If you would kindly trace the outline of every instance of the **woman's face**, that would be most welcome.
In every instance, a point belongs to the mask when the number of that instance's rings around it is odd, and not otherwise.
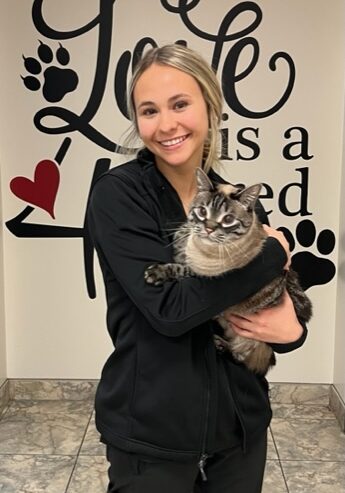
[[[177,69],[168,66],[153,64],[140,76],[135,86],[133,95],[139,134],[145,145],[155,155],[157,166],[163,171],[173,167],[188,170],[201,166],[204,143],[208,133],[208,116],[207,107],[199,85],[193,77]]]

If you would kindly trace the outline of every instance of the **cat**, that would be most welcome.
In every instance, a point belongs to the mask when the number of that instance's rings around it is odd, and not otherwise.
[[[146,283],[157,285],[167,281],[194,275],[214,277],[234,269],[238,269],[246,265],[259,254],[267,237],[266,233],[255,212],[255,205],[261,189],[261,183],[244,188],[240,188],[230,184],[213,184],[199,167],[196,172],[197,180],[197,193],[191,205],[186,222],[174,234],[174,263],[151,265],[145,272]],[[297,273],[290,268],[256,293],[242,302],[231,307],[227,310],[234,314],[243,315],[257,312],[263,308],[275,306],[281,302],[285,289],[287,290],[293,302],[296,313],[300,321],[308,322],[312,315],[312,305],[299,283]],[[216,318],[222,328],[227,328],[227,338],[214,334],[216,348],[221,351],[230,351],[235,360],[244,364],[252,371],[264,376],[275,363],[275,355],[270,345],[263,342],[245,338],[234,333],[229,336],[229,327],[224,317],[220,314]]]

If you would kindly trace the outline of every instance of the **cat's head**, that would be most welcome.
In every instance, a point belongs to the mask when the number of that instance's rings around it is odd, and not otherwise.
[[[188,218],[189,225],[192,229],[194,234],[206,241],[220,243],[237,240],[248,232],[255,219],[254,207],[262,186],[261,184],[252,185],[246,188],[242,188],[229,184],[221,184],[214,186],[205,173],[199,167],[196,172],[197,178],[198,190],[191,206]]]

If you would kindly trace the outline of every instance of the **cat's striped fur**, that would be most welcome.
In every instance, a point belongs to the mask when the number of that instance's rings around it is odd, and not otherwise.
[[[198,191],[191,206],[187,221],[175,233],[175,263],[150,266],[145,274],[146,282],[157,285],[169,280],[194,275],[215,277],[233,269],[238,269],[249,263],[261,250],[267,236],[254,211],[254,207],[262,185],[255,185],[242,189],[229,184],[214,186],[202,169],[197,169]],[[299,284],[297,274],[291,269],[275,279],[255,294],[241,303],[229,308],[231,312],[241,315],[257,312],[265,307],[279,305],[286,288],[292,300],[299,320],[307,322],[310,318],[312,313],[311,303]],[[235,360],[244,364],[251,370],[264,376],[270,367],[275,364],[274,352],[269,344],[233,334],[226,339],[215,334],[215,345],[221,351],[227,350],[231,352]],[[217,318],[220,325],[224,328],[228,327],[226,320],[220,314]]]

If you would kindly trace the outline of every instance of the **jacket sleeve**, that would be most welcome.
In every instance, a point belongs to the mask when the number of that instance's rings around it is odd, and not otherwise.
[[[308,333],[307,327],[306,327],[305,323],[300,322],[301,325],[303,330],[302,334],[299,339],[290,343],[283,344],[279,344],[271,343],[270,344],[274,352],[279,353],[281,354],[290,352],[295,350],[301,347],[304,343],[307,337]]]
[[[179,336],[211,318],[228,307],[241,301],[254,293],[281,273],[286,261],[286,253],[277,240],[273,238],[267,238],[262,252],[245,267],[215,278],[195,277],[166,282],[161,286],[152,286],[145,283],[144,274],[146,267],[156,263],[165,263],[173,261],[172,247],[168,245],[162,236],[159,225],[150,207],[150,198],[139,193],[134,183],[129,183],[121,177],[107,174],[97,181],[91,194],[88,209],[88,226],[107,282],[116,279],[131,300],[158,332],[167,336]]]

